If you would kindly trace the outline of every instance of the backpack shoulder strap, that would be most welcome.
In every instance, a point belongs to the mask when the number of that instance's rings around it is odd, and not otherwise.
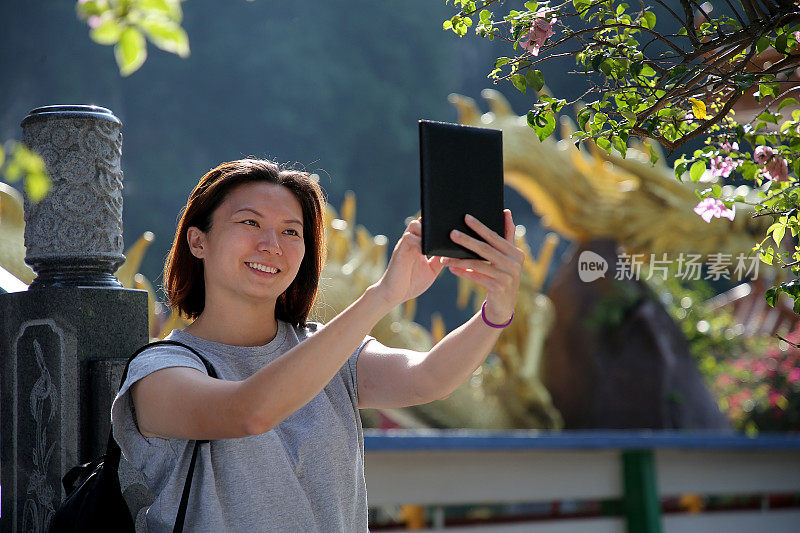
[[[159,340],[144,345],[138,349],[127,360],[122,376],[118,390],[121,388],[127,378],[129,367],[134,358],[144,351],[154,346],[163,345],[173,345],[182,347],[192,352],[203,362],[210,377],[219,378],[212,365],[195,349],[181,342],[170,340]],[[116,465],[119,461],[121,451],[113,436],[113,427],[109,432],[109,436],[107,444],[107,453],[108,459]],[[199,443],[204,443],[209,441],[196,441]]]
[[[208,440],[196,440],[192,446],[193,450],[191,461],[184,487],[173,531],[175,533],[182,532],[194,470],[197,454],[198,445],[208,443]],[[147,349],[159,345],[173,345],[182,347],[194,353],[203,363],[210,377],[218,378],[217,374],[212,365],[195,349],[183,343],[171,340],[161,340],[149,343],[141,347],[133,354],[128,359],[122,376],[119,389],[123,385],[127,377],[130,364],[136,356]],[[116,476],[118,468],[121,452],[120,448],[114,439],[113,429],[109,431],[106,460]]]
[[[144,351],[152,347],[162,345],[172,345],[182,347],[190,351],[200,359],[206,368],[208,375],[214,378],[218,377],[216,372],[211,364],[194,348],[178,341],[170,340],[159,340],[144,345],[137,350],[129,358],[126,364],[120,383],[119,388],[121,388],[127,378],[129,367],[134,358]]]

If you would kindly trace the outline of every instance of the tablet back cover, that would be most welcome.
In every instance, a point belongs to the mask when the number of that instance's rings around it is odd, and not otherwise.
[[[504,236],[502,131],[431,121],[419,120],[421,177],[422,244],[422,251],[428,256],[436,255],[460,258],[480,258],[475,254],[450,240],[450,231],[456,229],[482,240],[476,233],[466,226],[464,216],[469,213],[500,235]]]

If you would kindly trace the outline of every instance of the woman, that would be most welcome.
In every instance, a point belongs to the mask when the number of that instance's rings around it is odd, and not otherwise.
[[[509,210],[505,212],[505,239],[468,216],[465,222],[488,242],[454,231],[451,239],[483,256],[487,261],[426,257],[420,251],[420,220],[412,221],[396,245],[384,275],[354,303],[324,326],[307,321],[323,263],[323,193],[307,173],[281,169],[270,161],[242,160],[222,164],[203,176],[184,208],[165,268],[164,285],[172,306],[195,320],[183,330],[175,330],[167,337],[191,346],[207,357],[221,379],[209,378],[200,359],[181,346],[158,346],[143,352],[131,363],[129,375],[112,406],[113,431],[126,459],[144,475],[156,499],[145,514],[148,531],[172,530],[190,460],[192,440],[211,440],[199,450],[186,518],[185,531],[366,532],[367,502],[363,468],[363,436],[357,409],[403,407],[446,397],[480,365],[513,315],[524,253],[512,244],[514,225]],[[426,353],[385,347],[367,334],[388,311],[427,290],[443,267],[486,288],[485,308]]]

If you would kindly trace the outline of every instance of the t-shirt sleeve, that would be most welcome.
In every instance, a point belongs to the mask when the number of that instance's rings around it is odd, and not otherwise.
[[[369,341],[375,338],[371,336],[367,336],[349,358],[343,368],[346,372],[347,377],[346,382],[351,398],[356,409],[358,408],[357,369],[357,361],[360,354],[364,347]]]
[[[118,444],[125,459],[147,476],[147,470],[153,469],[152,454],[158,451],[162,455],[170,450],[169,439],[144,437],[139,430],[130,388],[135,382],[158,370],[171,367],[188,367],[207,373],[205,366],[199,358],[187,349],[175,346],[157,346],[142,352],[130,364],[128,374],[112,404],[111,415],[113,437]]]
[[[339,372],[344,382],[354,406],[357,411],[358,408],[357,383],[357,363],[358,357],[367,342],[374,339],[374,337],[367,335],[361,343],[351,355],[342,367]],[[310,322],[306,326],[306,337],[313,334],[322,327],[322,324]]]

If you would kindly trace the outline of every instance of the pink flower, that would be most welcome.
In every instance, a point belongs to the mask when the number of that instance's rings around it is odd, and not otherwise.
[[[94,15],[88,17],[87,24],[88,22],[89,27],[93,28],[97,28],[101,24],[102,20],[100,16]]]
[[[788,181],[788,162],[784,158],[779,156],[771,147],[765,146],[759,146],[755,149],[753,157],[756,163],[765,165],[765,168],[761,169],[761,174],[768,179],[779,182]]]
[[[523,49],[528,50],[533,56],[538,56],[540,49],[544,44],[548,38],[555,34],[552,27],[557,21],[557,17],[548,18],[549,12],[546,8],[536,12],[536,17],[529,33],[520,40],[520,45]]]
[[[734,220],[735,212],[735,207],[732,209],[727,208],[722,201],[714,198],[706,198],[699,203],[694,209],[694,212],[701,216],[706,223],[710,223],[711,218],[727,218],[732,221]]]
[[[764,173],[767,178],[779,182],[788,181],[788,165],[787,160],[779,156],[774,156],[765,166]]]
[[[754,159],[756,163],[760,164],[764,164],[771,159],[774,154],[773,148],[766,146],[757,146],[754,152]]]
[[[720,375],[717,379],[717,384],[722,387],[728,387],[734,384],[735,382],[733,378],[730,375],[726,374],[722,374],[724,375]]]
[[[717,177],[727,178],[731,173],[740,163],[739,161],[735,161],[729,156],[724,157],[720,156],[716,156],[710,160],[710,172],[712,176]]]
[[[792,368],[789,372],[787,378],[787,382],[792,383],[800,382],[800,368]]]
[[[756,360],[752,362],[751,367],[752,372],[758,375],[764,375],[768,370],[767,364],[760,360]]]
[[[737,150],[739,149],[738,142],[728,143],[729,142],[725,142],[720,145],[721,150],[725,152],[729,152],[733,150]]]
[[[775,391],[769,391],[769,401],[770,407],[778,407],[780,403],[784,400],[783,396],[779,393]]]

